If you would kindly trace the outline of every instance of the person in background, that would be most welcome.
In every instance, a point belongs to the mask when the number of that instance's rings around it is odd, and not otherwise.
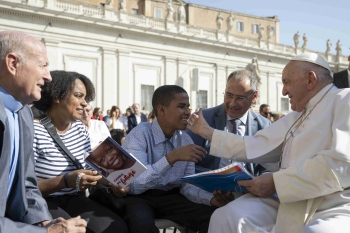
[[[272,119],[272,114],[270,110],[270,106],[266,104],[261,104],[259,108],[259,114],[264,117],[271,121]]]
[[[61,140],[74,157],[76,162],[80,164],[84,169],[78,169],[67,155],[62,153],[62,150],[50,135],[45,127],[38,121],[34,121],[34,140],[33,144],[35,164],[35,169],[38,179],[38,184],[39,188],[46,200],[51,214],[56,217],[70,218],[72,216],[80,215],[84,218],[91,219],[87,225],[87,232],[102,233],[128,232],[124,221],[119,216],[100,204],[86,197],[84,190],[95,185],[103,177],[90,169],[85,163],[85,157],[86,153],[91,153],[90,139],[89,134],[85,126],[81,121],[84,114],[84,109],[89,105],[86,103],[92,101],[95,97],[95,89],[90,79],[81,74],[75,72],[59,71],[51,71],[52,82],[44,85],[41,92],[42,98],[38,101],[34,102],[34,106],[47,114]]]
[[[155,113],[154,114],[154,109],[152,109],[152,110],[148,116],[148,122],[152,122],[157,119]]]
[[[90,104],[88,104],[84,109],[83,115],[81,120],[84,124],[88,130],[89,135],[90,139],[91,148],[93,149],[98,145],[105,139],[110,135],[109,131],[105,123],[101,121],[97,120],[91,119],[92,113],[92,108]]]
[[[102,112],[99,107],[95,107],[92,114],[91,119],[98,120],[104,121],[103,120]]]
[[[110,113],[111,115],[109,123],[109,129],[120,129],[124,131],[126,131],[124,123],[125,122],[124,117],[121,113],[121,112],[118,106],[113,106]]]
[[[131,108],[129,107],[126,109],[125,116],[128,117],[133,114],[133,112]]]
[[[339,88],[349,88],[350,86],[350,56],[348,56],[349,65],[347,69],[344,70],[333,74],[333,81],[334,85],[338,87]]]
[[[109,122],[108,124],[110,117],[110,110],[107,110],[107,114],[103,117],[103,120],[108,127]]]
[[[146,115],[147,119],[148,118],[149,112],[147,111],[145,106],[143,107],[141,112],[145,115]]]
[[[147,118],[146,115],[140,112],[140,105],[138,103],[134,103],[132,106],[133,112],[134,113],[127,117],[128,125],[128,129],[127,131],[128,133],[139,124],[142,122],[147,122]]]
[[[11,31],[0,31],[0,163],[1,167],[0,172],[0,232],[9,233],[13,232],[40,233],[65,233],[70,232],[74,233],[85,232],[86,221],[78,217],[70,219],[66,219],[58,218],[53,220],[50,214],[46,203],[39,189],[34,169],[33,140],[34,131],[32,114],[28,104],[41,99],[41,89],[44,83],[52,81],[50,73],[48,69],[49,63],[45,46],[42,42],[35,38],[21,32]]]

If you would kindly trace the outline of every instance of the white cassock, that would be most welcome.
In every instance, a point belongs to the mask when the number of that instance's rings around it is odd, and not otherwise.
[[[265,232],[288,233],[307,232],[334,233],[350,232],[350,180],[350,89],[339,89],[329,84],[313,97],[306,106],[306,112],[299,121],[300,125],[294,133],[295,126],[292,127],[293,137],[289,138],[283,150],[282,169],[273,174],[274,181],[278,197],[260,198],[247,194],[223,207],[216,210],[211,218],[209,230],[210,233],[232,232],[243,233]],[[285,137],[290,128],[303,113],[292,112],[266,128],[257,132],[253,137],[242,137],[221,131],[215,130],[212,138],[210,154],[223,158],[264,164],[279,162]],[[291,135],[288,132],[287,139]]]

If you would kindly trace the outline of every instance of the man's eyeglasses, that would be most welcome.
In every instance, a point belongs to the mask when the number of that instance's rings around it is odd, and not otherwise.
[[[263,116],[271,116],[273,114],[270,112],[261,112],[265,115]]]
[[[240,102],[244,102],[248,100],[255,92],[254,91],[247,97],[238,95],[234,95],[230,93],[226,92],[224,93],[224,97],[229,100],[235,99],[236,101]]]

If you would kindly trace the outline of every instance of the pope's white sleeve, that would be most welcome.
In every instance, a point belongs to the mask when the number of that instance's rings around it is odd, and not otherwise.
[[[277,193],[281,203],[288,203],[305,200],[327,195],[339,191],[344,191],[340,181],[345,179],[346,175],[348,177],[350,175],[343,172],[350,173],[350,164],[342,161],[334,161],[330,158],[322,155],[318,155],[313,158],[306,160],[302,167],[292,167],[281,170],[273,174],[274,181]],[[341,166],[342,171],[338,170]]]
[[[209,154],[219,157],[224,158],[231,159],[237,161],[243,162],[262,163],[273,163],[278,162],[280,157],[281,151],[280,145],[275,143],[271,144],[269,140],[265,137],[247,136],[244,137],[227,132],[218,130],[214,130],[212,138],[210,150]],[[255,150],[251,150],[254,146]]]

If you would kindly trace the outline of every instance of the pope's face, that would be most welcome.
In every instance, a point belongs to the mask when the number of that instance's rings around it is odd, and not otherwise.
[[[103,142],[94,150],[90,156],[94,163],[101,167],[108,169],[114,170],[118,170],[122,167],[124,162],[123,157],[119,150],[112,144],[108,142]]]
[[[282,93],[284,96],[288,95],[290,102],[292,110],[299,112],[303,111],[308,101],[307,96],[308,91],[307,87],[308,83],[308,78],[302,72],[297,70],[295,62],[291,61],[287,65],[284,69],[282,74],[282,78],[283,88]]]

